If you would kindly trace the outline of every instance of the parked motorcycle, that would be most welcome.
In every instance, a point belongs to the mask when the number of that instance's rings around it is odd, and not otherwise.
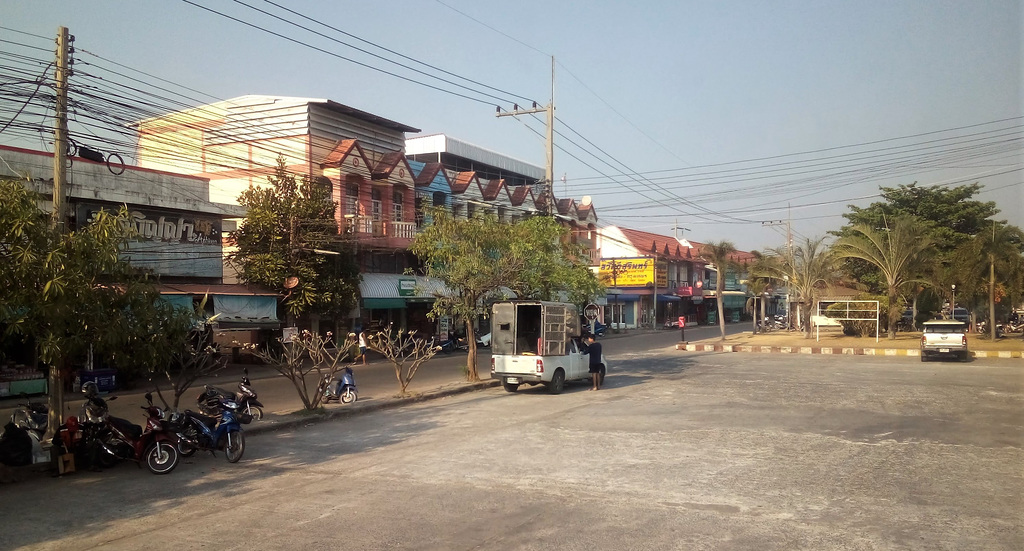
[[[452,336],[447,340],[439,342],[435,337],[432,345],[440,347],[440,351],[446,354],[449,354],[457,350],[468,351],[469,347],[467,339],[464,337],[456,337]]]
[[[26,430],[37,442],[41,441],[43,436],[46,431],[48,423],[48,406],[42,402],[32,402],[30,398],[26,394],[22,393],[21,397],[26,401],[18,404],[19,408],[14,411],[11,418],[11,422],[16,426]]]
[[[242,378],[238,385],[238,393],[213,386],[206,387],[212,389],[224,400],[233,402],[237,404],[240,410],[249,415],[255,420],[261,420],[263,416],[263,405],[257,398],[257,394],[253,388],[248,376],[248,369],[244,367]],[[215,405],[209,407],[205,405],[205,401],[201,401],[198,405],[201,412],[208,416],[218,416],[220,410],[219,406]]]
[[[168,474],[176,468],[180,460],[175,436],[163,419],[163,411],[153,404],[151,393],[146,393],[147,406],[140,406],[145,412],[147,419],[145,428],[121,418],[110,416],[106,402],[117,397],[99,398],[95,382],[87,382],[83,387],[86,398],[80,419],[70,418],[66,425],[70,426],[72,421],[80,425],[82,433],[80,444],[86,448],[89,459],[97,463],[91,466],[111,467],[119,460],[133,460],[140,465],[144,462],[153,474]]]
[[[327,381],[324,390],[324,403],[329,403],[333,401],[339,401],[346,404],[355,402],[358,398],[358,393],[357,388],[354,382],[354,376],[351,367],[346,367],[338,373],[341,375],[334,381]],[[330,378],[330,375],[325,375],[325,379]]]
[[[171,416],[170,427],[178,434],[178,451],[187,458],[199,450],[210,451],[214,456],[216,451],[223,450],[228,461],[232,463],[238,462],[244,454],[245,442],[241,424],[247,424],[252,421],[253,416],[242,411],[238,403],[224,398],[220,390],[207,385],[197,399],[197,404],[207,411],[217,410],[218,416],[210,416],[189,410]]]

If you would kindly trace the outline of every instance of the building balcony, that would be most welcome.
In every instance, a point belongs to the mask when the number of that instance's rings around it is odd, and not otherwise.
[[[341,234],[354,237],[356,241],[362,244],[390,248],[403,249],[407,248],[418,233],[416,222],[397,222],[382,220],[375,220],[369,216],[361,216],[347,215],[342,219]]]

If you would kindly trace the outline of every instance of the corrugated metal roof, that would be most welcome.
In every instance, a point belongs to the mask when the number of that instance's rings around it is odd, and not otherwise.
[[[360,293],[363,298],[432,298],[451,294],[451,292],[443,282],[437,279],[421,276],[398,274],[366,273],[361,275],[361,280],[359,285]],[[399,280],[416,280],[415,294],[403,296],[399,292]]]
[[[504,170],[538,180],[544,179],[545,175],[544,168],[453,138],[443,134],[436,134],[427,136],[408,138],[406,142],[406,155],[412,155],[434,153],[448,153]]]

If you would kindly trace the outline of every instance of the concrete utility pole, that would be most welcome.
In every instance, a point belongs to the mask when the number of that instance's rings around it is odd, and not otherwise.
[[[546,113],[546,156],[545,179],[545,192],[546,198],[545,202],[546,214],[553,215],[557,212],[553,195],[554,187],[553,147],[554,101],[554,89],[555,59],[552,55],[551,98],[547,106],[539,107],[535,101],[532,108],[520,109],[518,104],[514,104],[512,112],[502,112],[500,107],[497,108],[497,117],[514,116],[544,112]]]
[[[71,72],[70,53],[73,40],[66,27],[60,26],[57,37],[55,79],[56,92],[54,154],[53,159],[53,184],[52,199],[53,205],[52,222],[55,228],[63,234],[67,231],[66,165],[68,144],[67,127],[68,81]],[[49,392],[48,403],[49,410],[47,431],[43,438],[48,440],[56,433],[57,429],[63,422],[64,397],[63,390],[62,365],[50,366],[48,377],[48,388]]]

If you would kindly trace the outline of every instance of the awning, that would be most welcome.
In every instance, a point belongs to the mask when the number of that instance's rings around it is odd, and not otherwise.
[[[634,302],[639,300],[641,295],[637,294],[618,294],[616,295],[608,295],[608,299],[610,303],[614,303],[615,301],[622,302]]]
[[[394,306],[398,308],[404,307],[404,299],[422,299],[426,298],[433,299],[439,296],[446,296],[452,293],[443,282],[434,278],[412,275],[373,273],[361,274],[359,289],[365,305],[367,299],[403,299],[402,306]]]
[[[681,298],[677,296],[669,295],[664,295],[660,294],[656,297],[658,302],[676,302],[681,300]]]
[[[406,307],[406,298],[363,298],[363,307],[367,309],[401,309]]]
[[[169,303],[176,309],[184,309],[190,312],[193,312],[193,299],[192,295],[184,294],[161,294],[159,298]]]

